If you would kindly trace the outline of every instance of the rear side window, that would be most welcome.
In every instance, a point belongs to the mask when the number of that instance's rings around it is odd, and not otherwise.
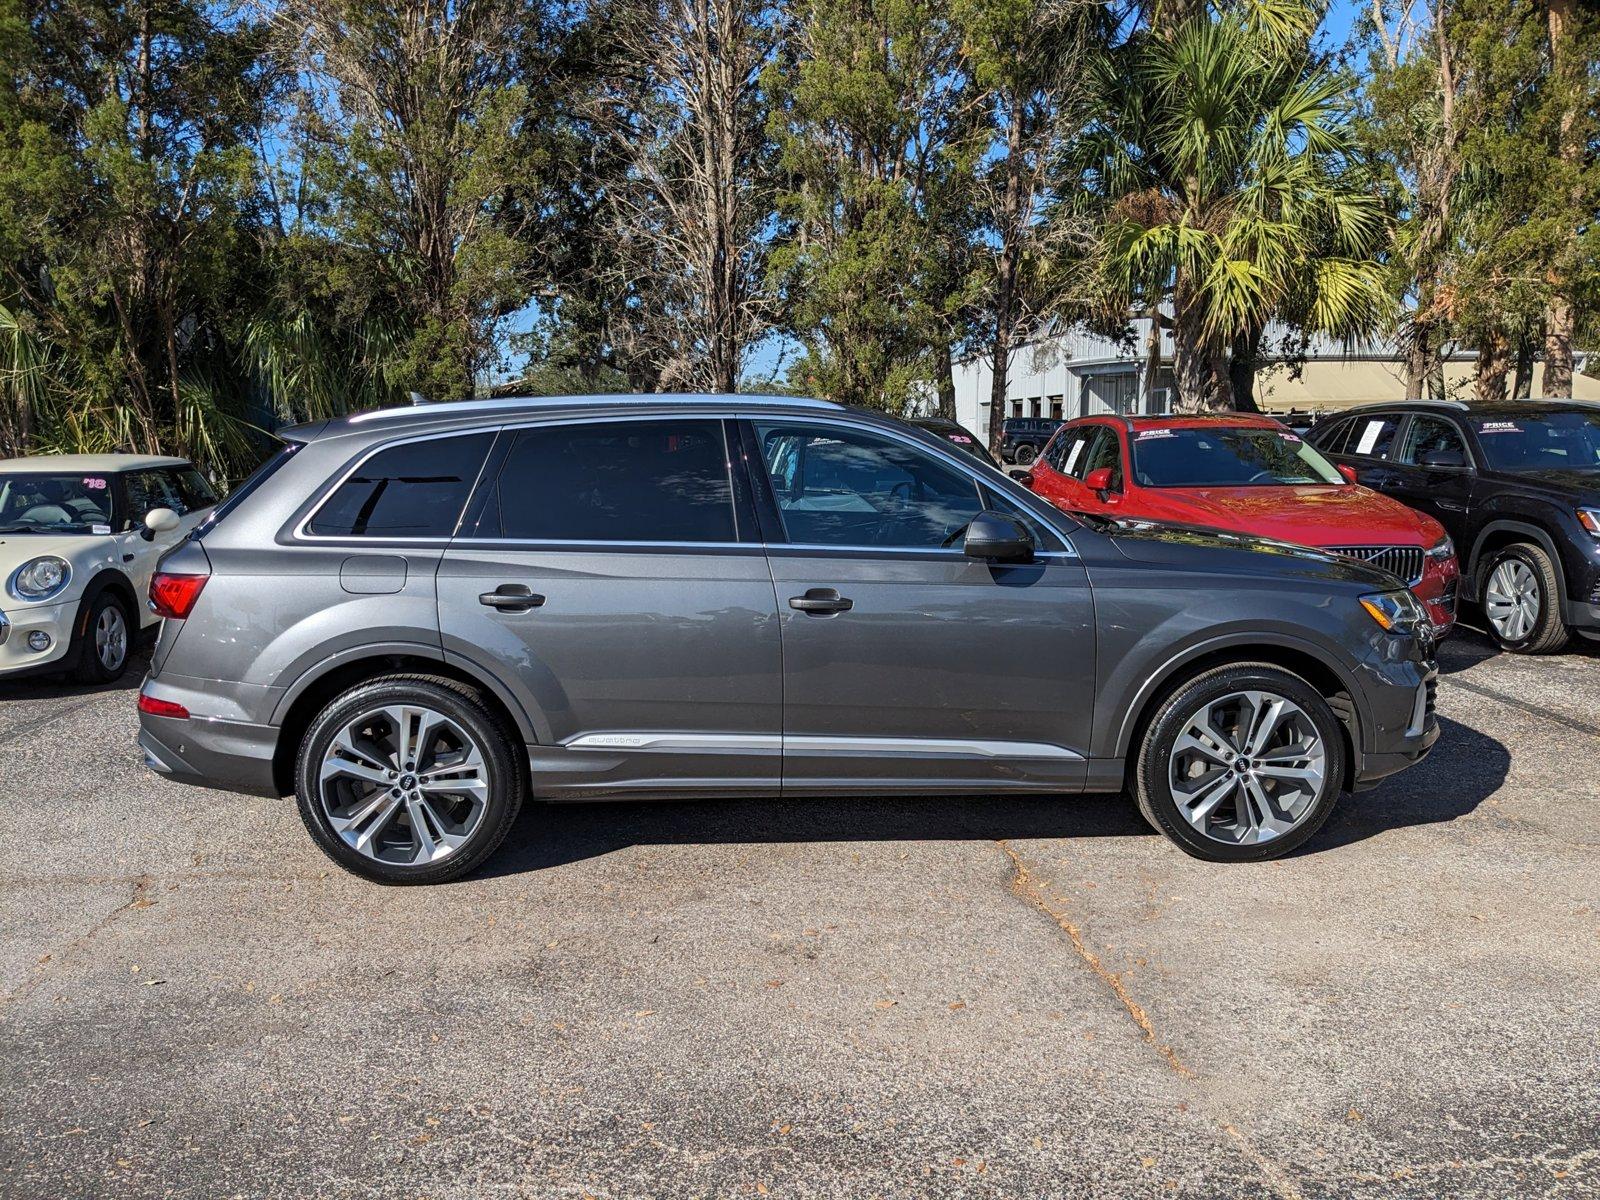
[[[1047,449],[1046,460],[1053,469],[1062,474],[1071,474],[1077,466],[1083,452],[1083,447],[1090,431],[1080,428],[1064,431],[1054,438]]]
[[[491,432],[411,442],[380,451],[361,462],[306,524],[306,531],[312,535],[338,537],[443,538],[451,537],[493,439]]]
[[[551,426],[518,431],[497,483],[500,536],[513,539],[616,542],[726,543],[737,540],[727,449],[720,420],[623,421]]]
[[[1392,457],[1395,448],[1395,435],[1403,418],[1400,414],[1388,414],[1354,419],[1347,439],[1339,453],[1351,456],[1385,459]]]
[[[214,491],[198,470],[192,467],[176,469],[170,473],[185,512],[194,512],[211,506],[217,503],[217,497]]]

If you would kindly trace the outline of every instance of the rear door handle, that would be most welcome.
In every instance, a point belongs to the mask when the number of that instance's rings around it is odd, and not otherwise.
[[[1453,501],[1440,499],[1435,502],[1438,508],[1448,511],[1465,513],[1467,510],[1467,505]]]
[[[519,612],[540,607],[545,603],[545,596],[533,592],[527,586],[518,584],[502,584],[493,591],[480,594],[479,599],[480,604],[507,612]]]
[[[843,597],[834,588],[814,588],[808,590],[803,596],[791,597],[788,602],[791,608],[803,612],[816,615],[831,615],[852,610],[853,603],[851,599]]]

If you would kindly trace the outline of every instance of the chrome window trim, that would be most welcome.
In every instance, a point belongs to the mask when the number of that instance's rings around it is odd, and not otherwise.
[[[682,419],[741,420],[782,419],[782,414],[767,412],[718,412],[697,404],[682,411],[593,414],[569,413],[398,437],[375,445],[353,462],[324,493],[320,501],[295,526],[290,536],[296,541],[320,544],[420,546],[500,546],[535,549],[608,549],[647,548],[677,550],[741,550],[768,553],[789,549],[813,552],[935,555],[964,558],[959,548],[754,542],[598,541],[591,539],[523,539],[462,536],[458,532],[467,504],[457,519],[457,532],[447,537],[399,537],[311,534],[306,528],[343,484],[377,453],[403,445],[444,438],[506,433],[558,425]],[[942,445],[932,445],[892,430],[806,409],[792,419],[835,425],[847,429],[879,433],[915,449],[940,451],[944,461],[978,485],[993,488],[993,481],[959,461],[959,450],[945,454]],[[1024,503],[1007,491],[1002,494],[1053,532],[1065,549],[1036,552],[1035,560],[1059,560],[1080,558],[1069,536],[1050,517],[1039,512],[1041,502],[1021,488],[1029,499]],[[468,497],[480,486],[494,448],[486,455]],[[732,454],[724,436],[726,463],[732,486]]]

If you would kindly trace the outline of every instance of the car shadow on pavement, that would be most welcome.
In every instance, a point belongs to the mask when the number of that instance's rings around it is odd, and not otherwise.
[[[139,690],[148,668],[154,642],[142,636],[139,643],[135,646],[124,673],[118,680],[102,684],[88,684],[77,681],[68,674],[56,674],[31,676],[13,681],[0,681],[0,702],[56,699]]]
[[[1510,753],[1504,744],[1487,734],[1447,718],[1440,718],[1441,736],[1427,760],[1388,779],[1372,790],[1345,795],[1324,828],[1295,853],[1314,854],[1335,849],[1399,828],[1446,823],[1471,813],[1501,787],[1509,771]]]
[[[1093,795],[885,797],[818,798],[538,804],[526,806],[504,848],[473,876],[481,878],[532,871],[573,863],[637,845],[759,844],[826,842],[942,841],[1155,835],[1126,795]]]
[[[1458,623],[1455,633],[1438,648],[1437,658],[1441,675],[1450,676],[1466,671],[1498,657],[1518,657],[1500,649],[1484,630],[1474,625]],[[1563,649],[1551,657],[1556,659],[1577,658],[1600,659],[1600,643],[1575,634]],[[1537,661],[1537,656],[1530,656],[1527,661]]]

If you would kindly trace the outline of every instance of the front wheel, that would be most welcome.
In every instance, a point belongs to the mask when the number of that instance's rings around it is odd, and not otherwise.
[[[317,844],[345,869],[387,884],[438,883],[464,875],[485,860],[505,838],[520,808],[524,790],[523,773],[512,751],[517,738],[485,703],[478,691],[451,680],[428,676],[391,676],[356,686],[332,700],[313,721],[301,743],[295,774],[300,816]]]
[[[1325,698],[1302,678],[1270,664],[1240,664],[1208,671],[1176,689],[1158,708],[1139,747],[1134,783],[1135,796],[1144,818],[1191,856],[1214,861],[1259,861],[1282,856],[1307,841],[1327,819],[1342,789],[1347,754],[1342,727]]]
[[[77,663],[73,673],[76,680],[83,683],[102,684],[113,682],[121,678],[128,664],[133,633],[133,625],[126,607],[113,591],[103,591],[90,602],[79,633]]]
[[[1513,653],[1538,654],[1555,652],[1566,644],[1569,636],[1559,613],[1559,583],[1555,565],[1542,547],[1532,543],[1518,543],[1498,551],[1487,568],[1483,593],[1484,612],[1496,640],[1502,648]]]

